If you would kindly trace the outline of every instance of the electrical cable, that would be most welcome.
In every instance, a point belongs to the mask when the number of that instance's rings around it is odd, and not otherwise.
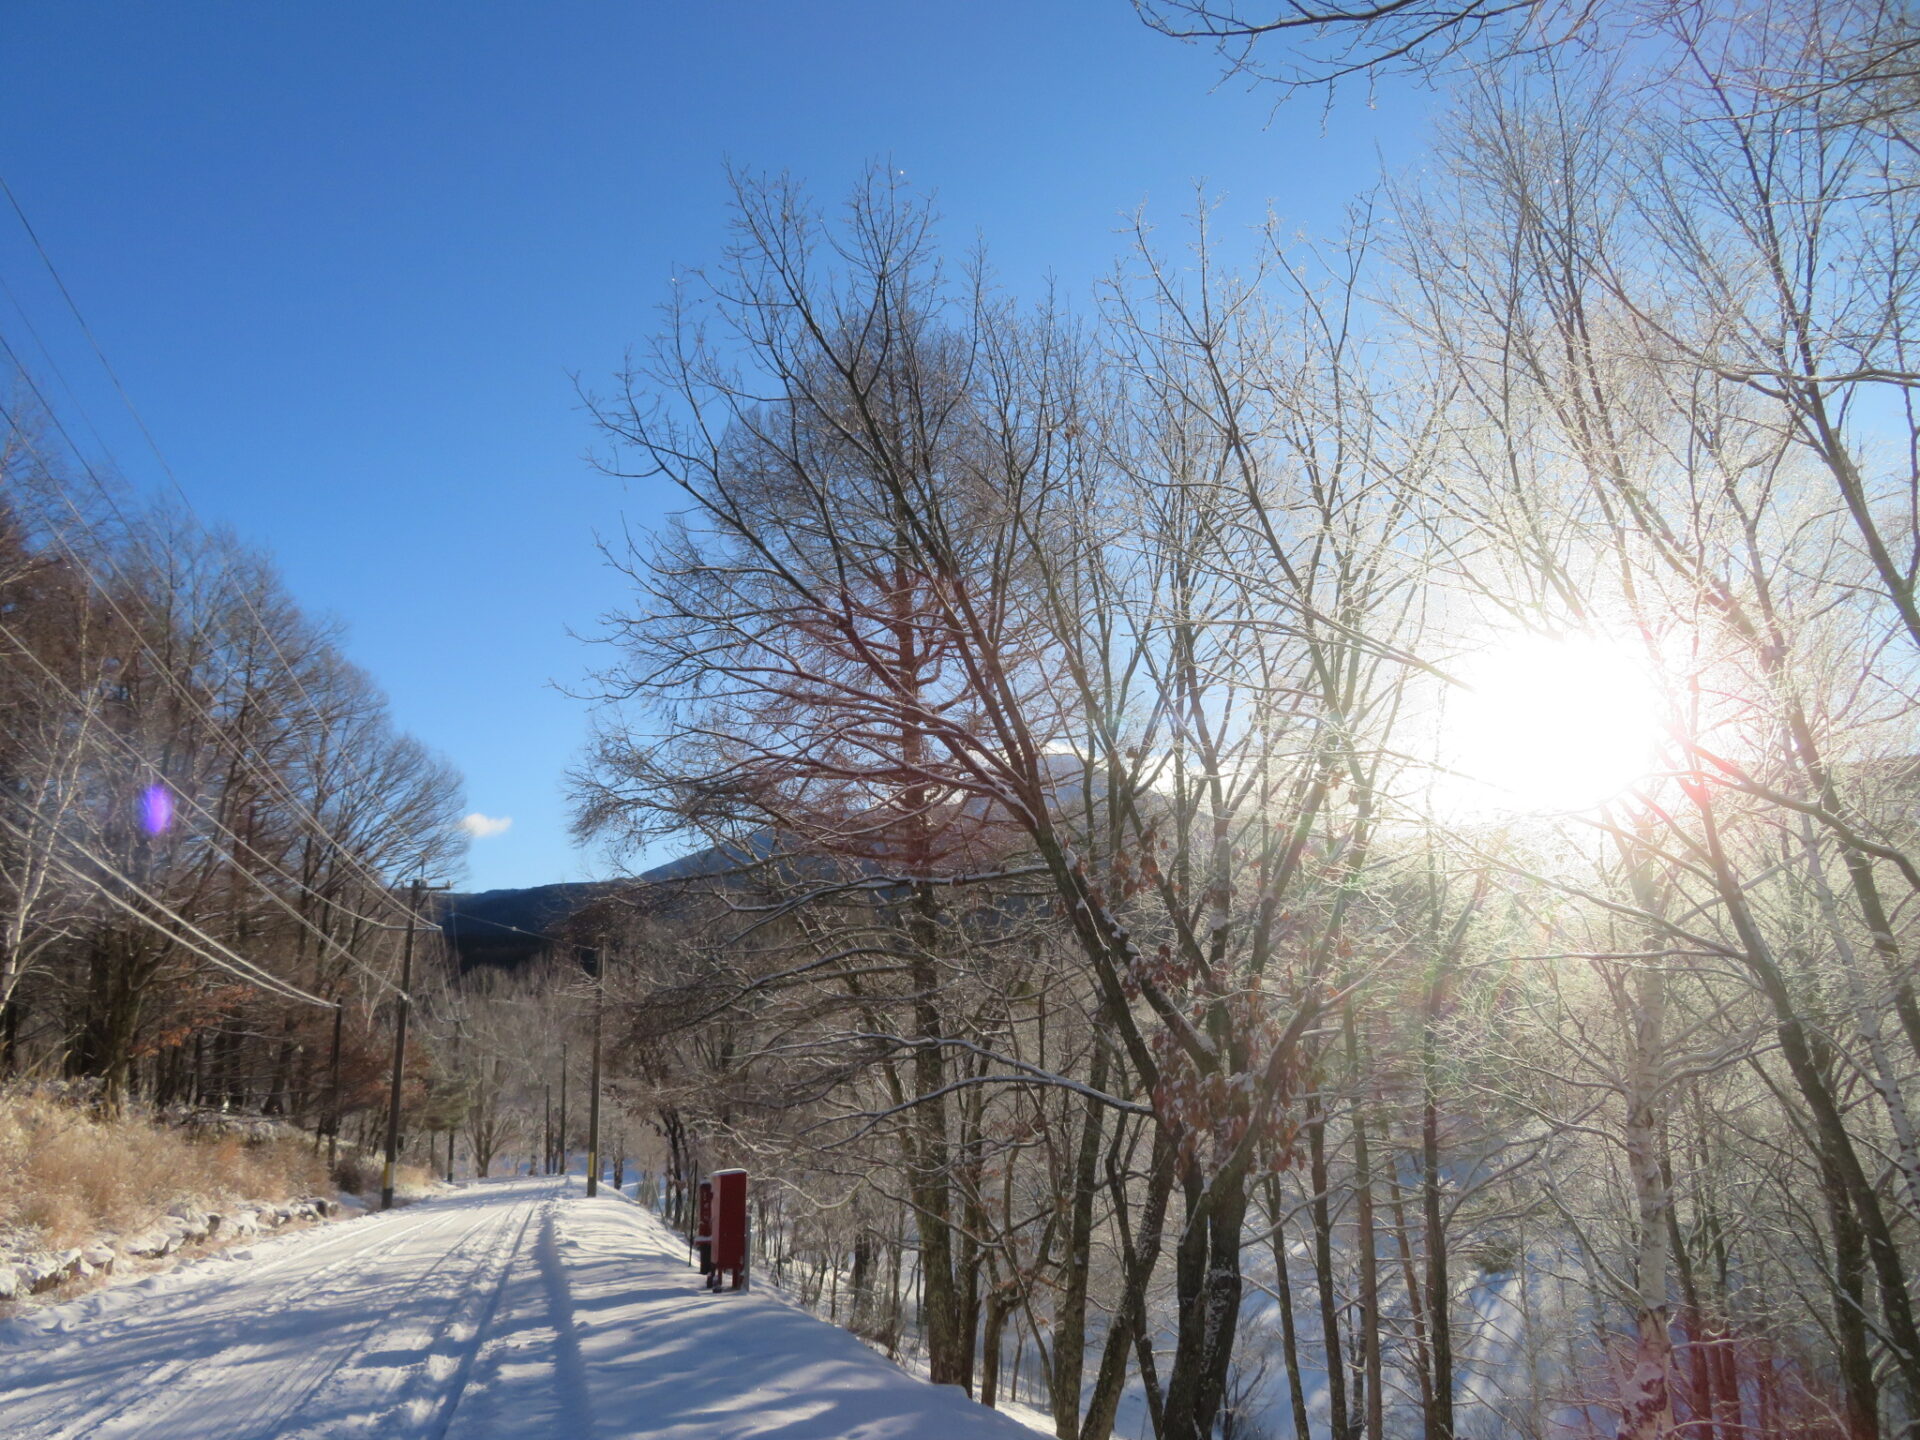
[[[55,533],[66,558],[84,577],[155,663],[156,672],[208,725],[213,734],[220,737],[224,732],[204,703],[180,679],[153,648],[80,553],[56,528]],[[404,912],[387,881],[374,873],[352,848],[341,843],[277,774],[265,769],[242,747],[234,746],[234,757],[272,790],[279,790],[279,798],[343,859],[359,871]],[[109,489],[82,452],[2,332],[0,346],[107,503],[129,534],[135,531]],[[49,457],[30,439],[14,415],[0,405],[0,417],[42,466],[43,474],[83,529],[88,522],[51,466]],[[283,653],[250,598],[240,591],[240,597],[312,714],[319,710]],[[137,596],[141,594],[110,555],[107,560],[115,576]],[[142,596],[141,604],[150,620],[161,620]],[[416,915],[416,923],[429,923]]]
[[[50,852],[50,858],[104,898],[178,944],[246,982],[287,999],[309,1003],[322,1008],[335,1009],[335,1002],[315,996],[255,965],[203,931],[154,896],[150,895],[122,872],[68,836],[63,842],[104,873],[211,949],[207,949],[172,932],[111,889],[91,879],[65,858]],[[0,823],[20,838],[31,843],[31,836],[3,814]]]
[[[380,985],[399,994],[405,993],[389,978],[380,974],[298,910],[253,869],[243,865],[230,851],[222,849],[209,838],[203,837],[214,853],[236,869],[319,940]],[[251,845],[195,797],[169,787],[170,793],[177,794],[212,826],[298,890],[341,910],[357,921],[383,929],[405,929],[361,916],[288,873],[283,867]],[[79,694],[6,624],[0,620],[0,632],[42,671],[78,708],[85,705]],[[146,764],[146,758],[135,744],[107,726],[103,731],[138,763]]]
[[[206,725],[212,735],[227,742],[234,759],[249,770],[348,865],[357,870],[404,915],[407,911],[390,884],[376,873],[353,849],[340,841],[277,772],[264,767],[246,748],[230,738],[203,701],[182,680],[154,648],[86,560],[64,535],[57,539],[68,563],[74,566],[151,659],[156,673]],[[0,346],[116,514],[130,533],[133,529],[102,480],[87,461],[1,332]],[[88,523],[49,463],[49,458],[32,440],[23,438],[21,443],[41,462],[45,476],[81,526]],[[295,682],[313,714],[319,711],[275,644],[274,649],[284,669]],[[17,436],[26,434],[14,415],[0,405],[0,418]],[[111,557],[107,560],[117,579],[137,596],[141,593]],[[149,619],[160,620],[143,597],[140,602]],[[264,619],[247,599],[246,606],[265,630]],[[433,924],[417,914],[411,917],[416,924]],[[331,897],[317,896],[328,904],[339,905]],[[380,924],[369,917],[355,917],[372,924]]]
[[[200,520],[191,500],[160,448],[150,429],[134,405],[130,396],[80,309],[73,295],[18,199],[6,182],[4,176],[0,176],[0,192],[4,192],[11,208],[86,339],[113,384],[123,403],[147,442],[162,470],[186,509],[188,515],[198,524]],[[35,382],[1,335],[0,346],[6,349],[16,368],[22,375],[73,452],[123,525],[132,529],[111,494],[82,454]],[[243,591],[238,596],[311,714],[318,714],[318,707],[296,671],[280,648],[277,637],[253,603],[252,598]],[[311,816],[317,832],[331,841],[315,815]],[[81,404],[81,413],[95,433],[100,433]],[[350,863],[358,863],[358,857],[339,847]],[[102,446],[111,460],[113,452],[102,440]],[[40,338],[35,330],[36,344]],[[369,878],[374,878],[368,869]]]

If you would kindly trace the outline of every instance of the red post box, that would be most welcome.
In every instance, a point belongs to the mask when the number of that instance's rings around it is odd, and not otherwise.
[[[747,1172],[741,1168],[716,1172],[712,1177],[714,1193],[712,1238],[713,1272],[709,1280],[710,1288],[720,1289],[721,1275],[731,1273],[732,1288],[738,1290],[746,1288],[749,1263],[749,1235],[747,1193]]]
[[[712,1179],[703,1179],[698,1184],[697,1225],[693,1243],[699,1270],[702,1275],[712,1275],[715,1270],[713,1254],[714,1186]]]

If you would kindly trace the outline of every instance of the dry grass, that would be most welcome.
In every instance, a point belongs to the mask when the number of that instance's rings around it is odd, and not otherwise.
[[[395,1189],[397,1197],[410,1201],[427,1197],[438,1189],[439,1183],[436,1173],[427,1166],[409,1162],[401,1162],[395,1166]]]
[[[30,1092],[0,1092],[0,1228],[32,1231],[40,1243],[53,1247],[77,1244],[106,1232],[130,1232],[156,1222],[172,1204],[187,1203],[213,1209],[236,1200],[281,1200],[324,1190],[325,1166],[301,1141],[250,1142],[234,1136],[196,1138],[192,1133],[139,1118],[102,1119],[57,1098]]]
[[[340,1192],[354,1194],[366,1199],[377,1198],[380,1192],[383,1172],[383,1160],[378,1154],[342,1149],[333,1167],[331,1179]],[[412,1199],[432,1193],[437,1187],[437,1176],[424,1165],[402,1160],[395,1166],[395,1190],[397,1196]]]

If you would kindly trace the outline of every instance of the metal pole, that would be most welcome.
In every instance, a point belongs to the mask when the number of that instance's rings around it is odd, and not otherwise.
[[[396,1028],[380,1209],[392,1209],[394,1195],[394,1178],[398,1148],[406,1042],[410,1004],[411,974],[417,913],[423,881],[417,877],[411,885],[403,952],[403,968]]]
[[[600,1164],[600,1148],[601,1022],[604,987],[603,968],[604,946],[595,959],[597,981],[592,1031],[590,1103],[586,1197],[591,1198],[597,1196]]]

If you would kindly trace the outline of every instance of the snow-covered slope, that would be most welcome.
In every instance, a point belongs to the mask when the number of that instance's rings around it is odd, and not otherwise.
[[[586,1201],[576,1177],[488,1182],[415,1207],[272,1242],[249,1264],[211,1262],[181,1271],[146,1292],[125,1291],[48,1313],[38,1331],[14,1323],[0,1340],[0,1427],[8,1437],[182,1440],[356,1436],[389,1440],[453,1437],[578,1440],[648,1437],[706,1440],[1033,1440],[1033,1432],[946,1389],[909,1377],[846,1333],[765,1292],[708,1295],[685,1265],[684,1247],[647,1214],[615,1197]]]

